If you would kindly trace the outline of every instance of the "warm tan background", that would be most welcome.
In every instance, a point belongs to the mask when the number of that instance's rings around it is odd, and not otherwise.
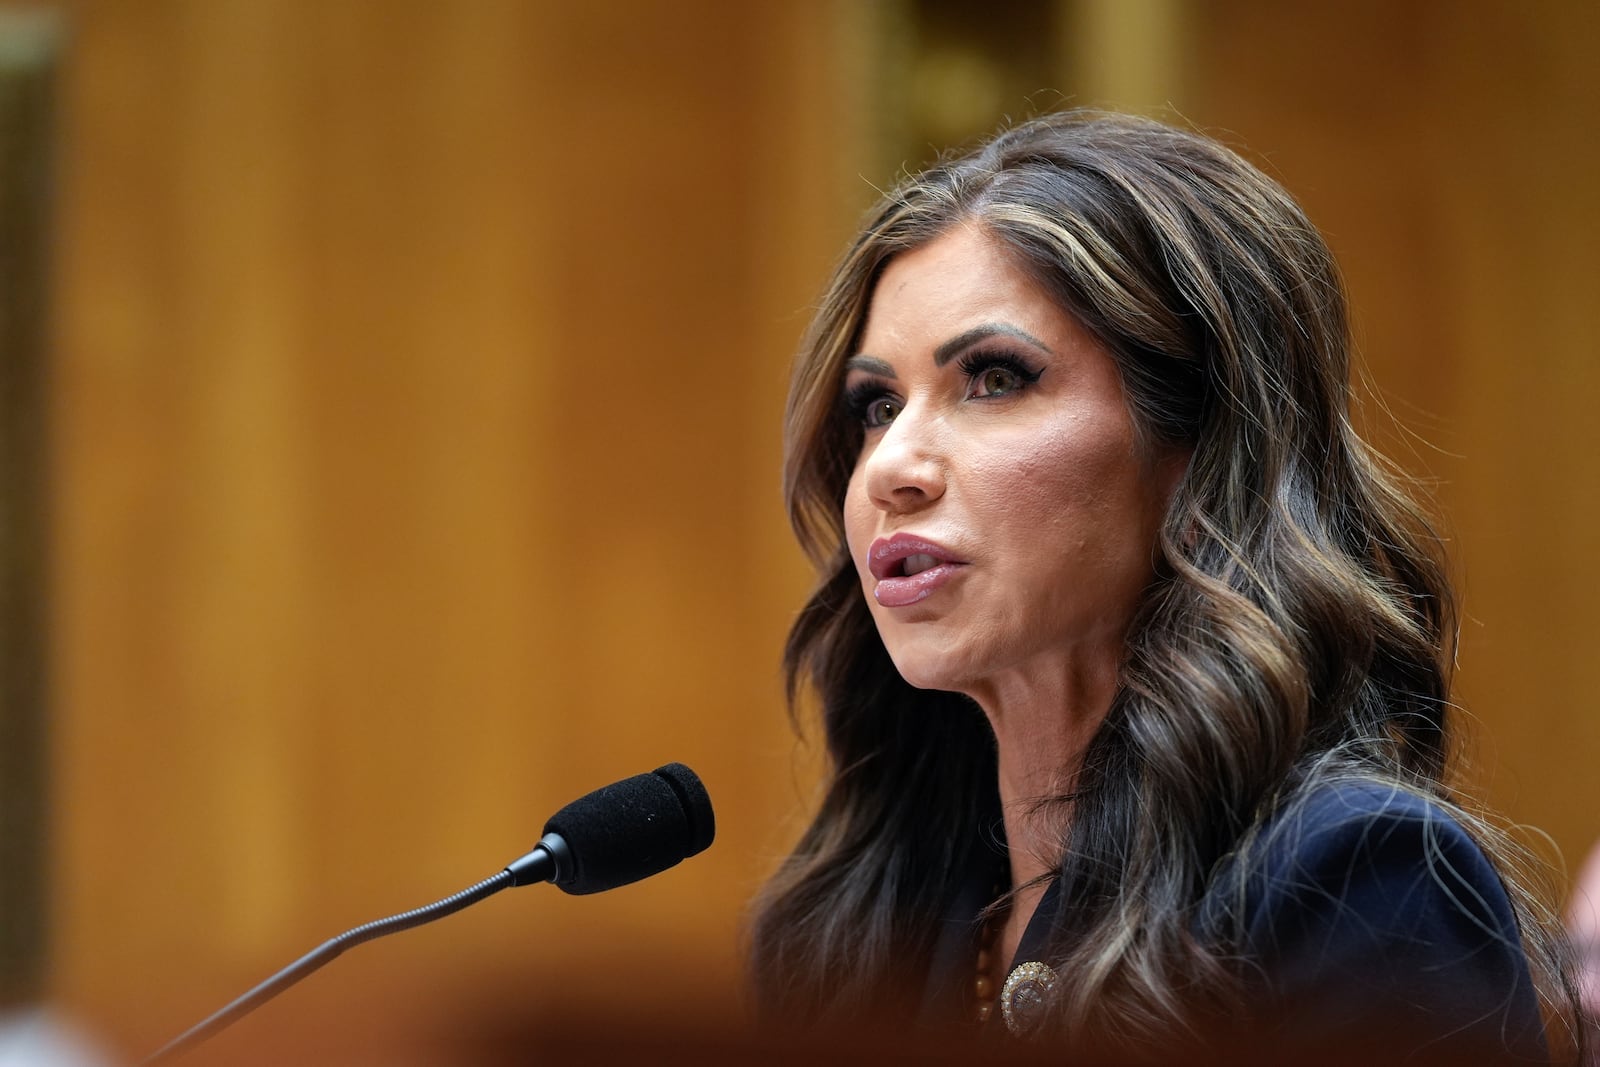
[[[1460,694],[1484,729],[1477,759],[1495,801],[1516,818],[1544,826],[1573,863],[1600,831],[1593,777],[1600,741],[1591,673],[1600,532],[1595,248],[1600,248],[1600,8],[1586,0],[1359,0],[1318,6],[1262,0],[1097,0],[969,5],[946,2],[384,2],[380,0],[87,0],[72,5],[59,93],[54,421],[52,994],[124,1051],[141,1052],[320,940],[358,922],[432,900],[487,875],[532,844],[545,815],[588,787],[677,758],[699,769],[719,803],[720,837],[712,852],[652,882],[588,900],[520,889],[434,927],[362,948],[218,1042],[222,1055],[279,1044],[316,1063],[338,1042],[391,1055],[424,1029],[551,1007],[621,1019],[736,1011],[740,909],[784,845],[809,782],[783,718],[775,669],[783,632],[807,582],[778,506],[778,426],[787,358],[827,266],[873,189],[928,145],[1060,99],[1183,115],[1247,147],[1301,197],[1342,256],[1358,310],[1362,348],[1382,399],[1429,444],[1406,446],[1405,462],[1439,480],[1468,594]]]

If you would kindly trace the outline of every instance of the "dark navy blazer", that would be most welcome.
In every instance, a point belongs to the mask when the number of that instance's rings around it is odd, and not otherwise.
[[[1258,1048],[1318,1054],[1372,1049],[1385,1062],[1413,1054],[1430,1061],[1548,1063],[1539,1008],[1507,893],[1492,864],[1465,830],[1439,806],[1404,790],[1368,783],[1324,784],[1266,824],[1246,860],[1222,867],[1195,918],[1196,931],[1232,930],[1232,958],[1244,983],[1251,1016],[1237,1022],[1237,1034]],[[970,1016],[961,1006],[972,984],[975,920],[992,887],[981,877],[962,890],[937,943],[923,1010],[925,1022]],[[1061,904],[1052,885],[1031,920],[1011,966],[1040,958]]]

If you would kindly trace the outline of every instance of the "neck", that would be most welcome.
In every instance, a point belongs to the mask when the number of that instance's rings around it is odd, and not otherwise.
[[[1014,897],[1001,940],[1002,960],[1009,960],[1044,890],[1044,884],[1029,885],[1058,868],[1073,806],[1068,798],[1076,787],[1085,752],[1108,712],[1116,690],[1117,661],[1101,656],[1092,669],[1065,669],[1002,682],[972,694],[983,708],[995,733],[998,757],[998,782]]]

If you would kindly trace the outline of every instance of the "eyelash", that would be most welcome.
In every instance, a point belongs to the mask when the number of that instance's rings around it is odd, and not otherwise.
[[[1039,380],[1044,371],[1032,367],[1020,358],[1008,352],[988,352],[978,351],[963,355],[956,364],[968,380],[968,399],[981,400],[1008,396],[1025,391]],[[880,400],[893,395],[881,382],[868,380],[860,383],[848,389],[843,397],[845,412],[850,419],[868,429],[874,429],[886,425],[888,420],[875,423],[870,417],[872,407]],[[1017,384],[1001,393],[971,396],[971,391],[984,373],[996,369],[1007,371],[1015,377]]]
[[[1002,395],[1024,391],[1038,381],[1042,374],[1042,369],[1035,369],[1015,355],[1007,352],[987,352],[979,351],[963,355],[958,361],[958,366],[966,375],[970,384],[975,384],[984,372],[995,369],[1006,370],[1016,377],[1017,385]]]

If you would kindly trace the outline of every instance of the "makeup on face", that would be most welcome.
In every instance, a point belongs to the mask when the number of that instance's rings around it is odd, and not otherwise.
[[[997,672],[1057,668],[1061,658],[1118,656],[1138,598],[1153,576],[1152,551],[1168,494],[1141,450],[1114,360],[1092,335],[1018,267],[1004,248],[976,227],[960,227],[889,262],[874,293],[858,351],[846,361],[840,404],[860,428],[862,442],[843,505],[847,540],[870,609],[889,653],[908,682],[921,687],[971,691]]]
[[[868,567],[877,583],[872,593],[879,604],[885,607],[905,607],[923,600],[956,575],[966,563],[955,553],[934,542],[901,532],[891,537],[874,540],[868,551]]]

